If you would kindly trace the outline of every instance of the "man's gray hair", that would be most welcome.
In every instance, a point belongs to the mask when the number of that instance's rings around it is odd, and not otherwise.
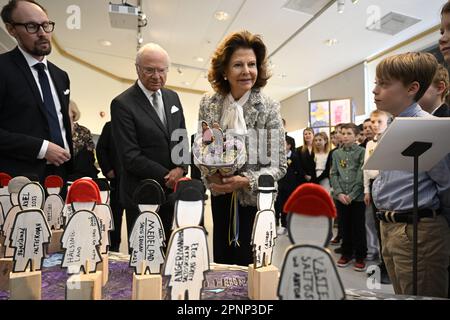
[[[136,57],[136,64],[139,64],[140,59],[144,52],[152,51],[156,51],[161,53],[165,55],[167,57],[168,67],[170,64],[170,58],[166,50],[159,45],[155,43],[147,43],[138,50]]]

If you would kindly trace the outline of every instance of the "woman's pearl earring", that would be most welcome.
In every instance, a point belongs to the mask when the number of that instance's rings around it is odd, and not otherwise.
[[[224,79],[226,82],[228,80],[226,76],[225,75]]]

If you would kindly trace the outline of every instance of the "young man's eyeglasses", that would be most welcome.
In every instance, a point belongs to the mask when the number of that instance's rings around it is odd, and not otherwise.
[[[164,68],[160,68],[146,67],[141,66],[137,64],[137,65],[141,70],[144,74],[149,75],[153,75],[157,73],[160,74],[164,75],[165,74],[168,72],[168,67]]]
[[[10,23],[14,26],[24,26],[27,32],[31,34],[34,34],[38,32],[41,27],[46,33],[50,33],[53,32],[55,26],[55,22],[49,21],[50,22],[45,22],[41,24],[36,23],[32,22],[24,23]]]

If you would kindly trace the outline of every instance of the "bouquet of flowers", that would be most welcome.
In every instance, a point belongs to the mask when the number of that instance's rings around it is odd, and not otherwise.
[[[201,133],[197,134],[194,139],[192,150],[193,153],[194,163],[204,175],[209,176],[213,175],[218,172],[223,176],[227,176],[232,175],[245,164],[246,158],[245,138],[244,136],[222,133],[221,129],[216,126],[212,130],[208,127],[204,127]]]

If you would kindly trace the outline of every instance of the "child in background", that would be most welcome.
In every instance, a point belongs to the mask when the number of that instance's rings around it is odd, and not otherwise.
[[[447,69],[443,66],[439,64],[437,71],[431,84],[427,90],[424,95],[418,102],[422,109],[435,116],[440,117],[450,117],[450,107],[444,102],[448,93],[449,89],[449,74]]]
[[[328,137],[325,132],[320,132],[315,134],[314,139],[314,149],[316,173],[317,179],[317,183],[324,187],[329,193],[330,191],[329,175],[331,164],[331,158],[329,155],[329,146]]]
[[[277,235],[283,235],[287,234],[287,220],[286,222],[287,215],[282,211],[285,203],[293,191],[302,183],[307,182],[304,178],[305,173],[303,172],[298,155],[295,151],[295,139],[289,136],[286,136],[286,146],[287,166],[288,164],[286,175],[278,181],[278,193],[275,205],[275,210],[277,229]]]
[[[364,161],[364,149],[356,144],[356,138],[358,131],[357,126],[352,123],[342,125],[342,139],[343,145],[332,154],[332,163],[330,175],[331,185],[333,189],[333,195],[337,209],[340,215],[340,222],[343,228],[342,255],[336,264],[340,267],[345,267],[352,262],[352,257],[355,256],[354,271],[364,271],[366,267],[365,260],[367,252],[365,228],[365,213],[362,165]]]
[[[299,157],[301,166],[303,170],[304,174],[304,179],[308,182],[316,182],[316,174],[315,167],[313,146],[314,132],[312,128],[309,127],[304,129],[303,134],[303,145],[298,148],[297,150]]]
[[[448,194],[450,187],[450,158],[448,155],[427,172],[419,172],[418,181],[419,222],[418,227],[418,259],[417,294],[421,296],[447,297],[448,285],[448,271],[450,251],[450,229],[447,221],[450,221],[450,198]],[[383,246],[383,257],[396,294],[413,295],[413,276],[412,272],[413,254],[412,238],[413,234],[413,171],[380,171],[372,187],[373,200],[378,210],[377,216],[381,221],[381,235]],[[418,53],[414,52],[391,56],[384,59],[378,64],[376,71],[376,85],[373,91],[377,108],[390,113],[395,117],[415,117],[432,118],[430,114],[422,110],[417,103],[429,87],[436,72],[438,64],[436,59],[431,53]]]
[[[334,137],[332,134],[332,143],[335,147],[330,151],[329,156],[331,158],[333,153],[341,147],[342,143],[342,139],[341,128],[343,124],[344,123],[340,123],[335,126]],[[339,245],[342,238],[342,225],[340,222],[340,216],[339,212],[337,212],[337,216],[335,220],[334,221],[334,227],[337,227],[337,232],[336,236],[333,237],[330,242],[331,245]],[[334,250],[335,253],[339,254],[343,253],[340,247]],[[332,185],[331,187],[331,193],[332,191]]]
[[[381,274],[381,283],[385,284],[389,284],[390,282],[381,252],[382,252],[382,247],[379,221],[376,217],[377,210],[371,198],[371,191],[373,182],[379,173],[379,170],[364,170],[363,174],[364,180],[364,200],[366,207],[366,228],[368,248],[368,260],[374,260],[376,255],[379,254],[380,258],[380,262],[379,266]],[[380,110],[374,110],[370,116],[371,127],[375,137],[367,143],[365,154],[364,162],[365,164],[374,151],[379,140],[387,127],[390,116],[388,113]],[[369,258],[373,255],[373,259]]]

